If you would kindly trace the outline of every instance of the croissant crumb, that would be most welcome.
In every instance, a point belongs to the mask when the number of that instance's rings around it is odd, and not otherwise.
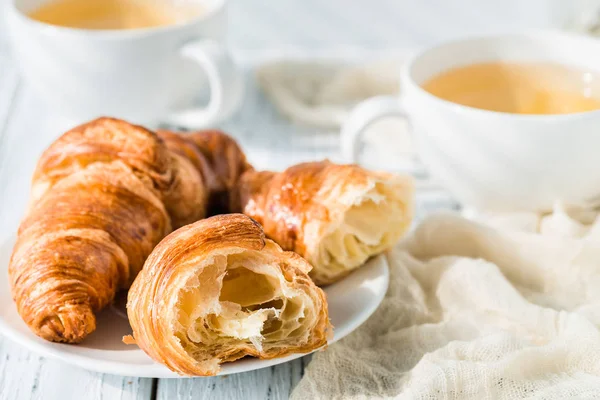
[[[124,344],[131,345],[137,345],[137,343],[133,335],[125,335],[124,337],[123,335],[122,341]]]

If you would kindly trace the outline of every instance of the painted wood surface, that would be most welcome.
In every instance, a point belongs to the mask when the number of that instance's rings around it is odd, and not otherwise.
[[[443,0],[375,0],[368,2],[337,0],[297,0],[282,2],[232,0],[229,43],[247,69],[248,92],[242,110],[222,127],[235,136],[246,150],[251,161],[259,168],[280,169],[297,162],[325,158],[339,159],[337,132],[326,132],[294,126],[279,116],[258,89],[251,69],[266,49],[271,54],[290,48],[309,54],[350,46],[366,49],[396,49],[413,48],[476,32],[489,32],[528,27],[544,27],[557,23],[543,0],[488,2],[483,7],[478,0],[447,1]],[[285,399],[299,380],[310,357],[305,357],[283,365],[226,377],[187,379],[141,379],[89,372],[60,362],[43,358],[0,336],[0,400],[38,399],[49,400],[90,399],[245,399]],[[18,66],[13,62],[8,45],[2,12],[0,8],[0,239],[13,235],[26,204],[30,177],[39,154],[53,139],[72,123],[56,117],[46,104],[41,103],[19,75]],[[427,212],[428,206],[421,201],[420,213]]]

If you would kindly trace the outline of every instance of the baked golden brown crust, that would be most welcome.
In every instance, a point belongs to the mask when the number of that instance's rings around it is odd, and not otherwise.
[[[137,174],[151,179],[155,188],[164,189],[168,187],[172,179],[172,170],[170,166],[169,154],[166,148],[154,133],[140,126],[133,125],[114,118],[102,117],[71,129],[52,143],[39,159],[33,178],[31,199],[34,203],[55,183],[61,179],[93,163],[120,160],[128,166]]]
[[[239,186],[239,209],[263,225],[266,234],[284,249],[294,251],[307,259],[314,267],[310,275],[318,285],[333,283],[364,263],[371,256],[378,254],[394,245],[411,224],[413,211],[413,183],[410,177],[370,171],[355,165],[340,165],[323,161],[296,165],[280,173],[248,171],[241,178]]]
[[[194,132],[176,132],[165,130],[160,130],[156,133],[162,138],[170,150],[188,159],[195,167],[202,177],[207,197],[205,201],[204,212],[209,216],[231,212],[232,205],[235,200],[233,196],[237,194],[237,184],[242,173],[252,169],[243,152],[235,140],[223,132],[216,130],[206,130]]]
[[[214,173],[206,157],[189,137],[190,133],[182,132],[177,132],[165,130],[158,130],[157,133],[158,137],[161,138],[169,150],[186,158],[190,161],[202,176],[206,186],[210,183],[215,180]]]
[[[237,186],[241,175],[245,172],[252,169],[251,165],[247,162],[245,155],[235,140],[223,132],[216,130],[206,130],[191,133],[186,137],[195,144],[197,148],[205,157],[213,174],[213,180],[206,180],[206,184],[210,193],[211,193],[209,202],[208,211],[209,215],[215,215],[232,212],[235,199],[233,196],[237,191]]]
[[[154,133],[144,128],[111,118],[100,118],[69,130],[59,138],[42,154],[34,174],[31,199],[28,212],[21,224],[9,268],[12,294],[22,318],[36,334],[48,340],[63,342],[79,342],[95,329],[95,313],[109,303],[119,289],[128,288],[154,246],[171,230],[171,218],[167,211],[173,211],[173,220],[178,221],[181,210],[172,206],[198,191],[189,175],[196,173],[194,166],[186,167],[187,160],[178,160]]]
[[[171,160],[171,165],[173,169],[173,178],[168,189],[163,191],[162,198],[165,206],[171,218],[173,229],[176,229],[205,217],[207,210],[207,203],[209,194],[200,173],[189,159],[176,153],[169,152]]]
[[[158,134],[165,142],[170,150],[184,156],[193,163],[202,176],[208,195],[206,210],[207,215],[216,215],[231,212],[234,199],[233,195],[237,194],[237,184],[242,173],[252,169],[243,152],[235,140],[223,132],[216,130],[207,130],[192,132],[176,132],[165,130],[158,130]]]
[[[220,364],[238,359],[248,355],[265,359],[284,356],[291,353],[308,352],[325,345],[330,332],[325,295],[310,279],[307,274],[311,267],[307,262],[295,253],[282,251],[278,245],[265,238],[261,227],[248,217],[239,213],[208,218],[182,228],[167,236],[153,251],[129,291],[127,309],[136,342],[150,357],[182,375],[213,375],[218,373]]]
[[[9,273],[13,297],[22,318],[35,333],[47,340],[63,342],[79,342],[95,329],[95,313],[111,302],[117,290],[128,287],[152,249],[170,230],[170,221],[156,190],[136,176],[127,165],[120,161],[93,164],[62,179],[37,202],[33,204],[27,217],[22,221],[9,266]]]

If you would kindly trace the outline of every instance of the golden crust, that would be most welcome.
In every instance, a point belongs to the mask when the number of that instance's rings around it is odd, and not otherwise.
[[[208,198],[208,193],[201,175],[189,159],[176,153],[171,153],[170,156],[173,169],[174,170],[173,179],[168,189],[163,192],[163,201],[172,221],[173,228],[176,229],[205,217]]]
[[[277,245],[265,238],[261,227],[248,217],[240,214],[231,214],[209,218],[184,227],[167,236],[154,250],[129,291],[127,310],[137,344],[153,359],[184,375],[213,375],[218,372],[220,363],[235,360],[248,355],[265,359],[284,356],[291,353],[307,352],[325,345],[330,331],[325,295],[307,276],[311,266],[297,254],[282,251]],[[302,308],[304,325],[300,324],[293,334],[286,331],[287,318],[291,318],[292,307],[276,310],[269,307],[291,301],[288,297],[302,300]],[[248,286],[250,281],[242,279],[245,289],[226,286],[234,283],[236,273],[251,277],[255,283]],[[259,329],[263,339],[245,337],[243,329]],[[260,304],[252,296],[271,300]],[[200,333],[194,330],[194,324],[199,324]],[[279,336],[283,330],[289,336]],[[245,300],[238,299],[246,295],[250,297]],[[272,283],[261,287],[267,281]]]
[[[235,195],[237,191],[237,187],[241,175],[247,171],[252,170],[252,166],[247,161],[245,155],[235,140],[223,132],[216,130],[206,130],[191,133],[186,136],[204,156],[212,173],[212,179],[207,179],[206,184],[210,194],[208,209],[208,215],[216,215],[231,212],[233,211],[233,206],[236,201]]]
[[[71,129],[51,144],[39,159],[33,178],[32,197],[33,202],[40,198],[45,192],[61,179],[93,163],[120,160],[130,167],[136,174],[151,178],[155,187],[161,189],[168,187],[172,179],[172,171],[170,165],[169,155],[165,147],[154,133],[140,126],[130,124],[124,121],[113,118],[102,117]]]
[[[208,161],[203,153],[198,148],[194,142],[188,138],[189,133],[183,132],[177,132],[165,130],[157,130],[158,137],[161,138],[169,150],[174,153],[178,154],[188,159],[201,174],[205,182],[209,182],[215,179],[212,175],[212,170],[209,165]]]
[[[186,189],[173,184],[182,180],[181,173],[163,142],[152,131],[112,118],[99,118],[68,131],[51,144],[39,159],[34,175],[29,210],[19,228],[18,237],[9,266],[9,272],[12,294],[20,314],[33,332],[47,340],[74,343],[79,342],[95,329],[95,313],[111,302],[117,290],[129,287],[151,250],[171,229],[171,222],[163,200],[176,195],[176,191]]]
[[[169,218],[156,192],[147,186],[123,162],[93,164],[61,180],[33,207],[20,226],[18,239],[9,264],[9,274],[13,297],[22,318],[36,334],[48,340],[64,342],[78,342],[95,329],[95,313],[111,302],[117,290],[128,287],[152,249],[170,230]]]
[[[322,285],[333,283],[364,263],[366,259],[391,247],[409,227],[413,212],[413,182],[409,177],[370,171],[355,165],[340,165],[325,161],[294,165],[281,173],[248,171],[242,176],[239,185],[239,210],[253,218],[263,226],[266,234],[284,249],[294,251],[307,259],[313,266],[311,276],[317,284]],[[371,243],[369,237],[360,237],[369,235],[375,237]],[[348,233],[340,233],[338,229],[346,229]]]
[[[231,212],[237,191],[237,185],[242,174],[252,168],[246,159],[245,155],[235,140],[223,132],[216,130],[205,130],[193,132],[183,132],[179,133],[166,130],[160,130],[156,133],[163,139],[170,150],[187,158],[201,174],[208,197],[206,207],[206,215],[216,215]]]

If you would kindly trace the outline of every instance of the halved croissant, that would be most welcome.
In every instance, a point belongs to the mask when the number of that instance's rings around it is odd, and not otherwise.
[[[413,217],[413,182],[411,177],[367,170],[355,165],[338,165],[327,161],[298,164],[280,173],[249,171],[242,175],[239,186],[239,209],[260,223],[264,228],[266,235],[286,250],[292,250],[304,257],[314,266],[310,275],[317,284],[321,285],[333,283],[364,263],[369,257],[378,254],[394,245],[409,227]]]
[[[153,251],[129,291],[127,309],[136,342],[150,357],[182,375],[214,375],[219,372],[219,365],[249,355],[265,359],[314,350],[325,345],[330,331],[325,294],[310,279],[307,274],[311,267],[307,262],[295,253],[282,251],[278,245],[265,238],[261,227],[248,217],[240,214],[230,214],[208,218],[182,228],[167,236]]]

